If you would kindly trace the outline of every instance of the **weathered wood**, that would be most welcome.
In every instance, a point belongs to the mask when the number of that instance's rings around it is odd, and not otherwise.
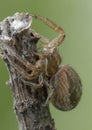
[[[22,130],[55,130],[55,127],[54,122],[51,116],[49,108],[49,104],[44,105],[48,96],[47,92],[47,88],[46,83],[42,82],[44,77],[43,76],[41,72],[33,79],[30,80],[25,78],[26,75],[30,75],[32,72],[30,67],[27,68],[26,65],[31,64],[34,66],[39,59],[39,55],[37,55],[38,50],[37,49],[37,43],[40,38],[39,34],[35,33],[30,27],[32,20],[31,16],[28,14],[20,14],[18,13],[14,15],[14,16],[6,18],[3,22],[0,23],[0,39],[2,43],[2,56],[6,64],[9,71],[10,77],[10,79],[8,83],[13,93],[14,101],[14,109],[16,113],[18,119],[19,125],[19,129]],[[25,76],[24,77],[20,74],[25,74]]]
[[[61,58],[57,50],[57,48],[64,39],[65,38],[65,34],[62,28],[58,26],[54,23],[48,19],[41,16],[31,15],[23,13],[16,13],[15,15],[11,17],[7,17],[4,21],[0,23],[0,38],[2,49],[1,57],[4,59],[10,74],[10,79],[8,83],[10,86],[13,92],[14,100],[14,108],[18,118],[20,129],[21,130],[55,130],[55,125],[50,113],[49,106],[48,102],[51,101],[51,102],[56,108],[60,110],[67,111],[71,110],[76,107],[80,100],[82,93],[82,84],[79,76],[76,72],[71,66],[67,65],[61,65]],[[50,27],[61,34],[58,37],[51,41],[43,36],[40,35],[30,28],[32,22],[32,18],[31,16],[42,21],[48,25]],[[43,42],[42,50],[37,49],[37,44],[39,40]]]

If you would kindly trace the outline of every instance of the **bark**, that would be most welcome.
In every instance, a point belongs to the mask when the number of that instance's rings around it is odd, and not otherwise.
[[[45,105],[44,105],[48,96],[46,83],[42,82],[44,78],[46,78],[40,71],[39,74],[32,76],[36,78],[34,78],[30,80],[25,77],[29,77],[32,73],[32,68],[26,66],[25,64],[30,63],[31,63],[34,67],[38,60],[39,61],[40,56],[39,58],[37,47],[37,43],[40,38],[39,34],[33,31],[30,27],[32,20],[31,16],[28,15],[30,14],[18,14],[18,13],[14,15],[14,16],[6,18],[3,22],[0,23],[0,39],[2,43],[1,45],[2,47],[2,56],[6,64],[9,71],[10,77],[10,79],[8,83],[13,93],[14,101],[14,109],[16,113],[18,119],[19,125],[19,129],[22,130],[55,130],[54,120],[52,119],[51,114],[49,108],[49,104]]]

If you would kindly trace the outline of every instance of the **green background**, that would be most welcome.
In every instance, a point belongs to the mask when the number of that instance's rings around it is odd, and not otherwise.
[[[56,125],[57,130],[91,130],[92,128],[92,75],[92,35],[92,0],[0,0],[0,21],[1,21],[6,17],[10,15],[12,15],[16,12],[27,12],[41,15],[47,17],[52,20],[59,25],[65,30],[66,36],[65,40],[64,41],[59,50],[63,60],[61,64],[68,64],[72,65],[79,74],[81,78],[83,85],[83,95],[81,100],[77,108],[71,111],[67,112],[63,112],[56,109],[51,105],[52,106],[50,106],[53,118],[55,119]],[[0,61],[0,130],[18,130],[18,126],[17,124],[16,117],[13,110],[13,102],[11,90],[5,84],[5,82],[9,79],[8,77],[8,73],[3,61],[1,59]],[[34,21],[34,23],[32,27],[38,32],[39,32],[49,38],[54,38],[57,34],[53,31],[41,23],[37,21]]]

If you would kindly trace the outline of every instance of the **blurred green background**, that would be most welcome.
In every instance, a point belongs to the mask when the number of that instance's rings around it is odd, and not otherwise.
[[[51,109],[52,115],[55,120],[57,130],[91,130],[92,128],[92,102],[90,102],[92,98],[92,86],[91,88],[92,82],[92,35],[91,37],[92,31],[92,0],[19,0],[0,0],[0,21],[1,21],[6,17],[10,15],[12,15],[16,12],[27,12],[41,15],[47,17],[52,20],[59,25],[65,30],[66,36],[65,40],[64,41],[59,50],[63,60],[61,64],[68,64],[72,65],[79,74],[81,78],[83,85],[83,95],[81,100],[77,108],[71,111],[67,112],[63,112],[56,109],[51,105],[50,107]],[[15,114],[13,110],[13,102],[12,93],[10,89],[5,84],[5,82],[9,79],[7,70],[2,60],[0,60],[0,130],[18,130],[18,127]],[[32,27],[38,32],[39,32],[49,38],[54,38],[57,34],[53,31],[43,24],[37,21],[34,21],[34,23]]]

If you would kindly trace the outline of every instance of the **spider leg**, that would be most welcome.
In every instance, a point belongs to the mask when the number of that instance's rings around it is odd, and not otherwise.
[[[45,102],[46,103],[42,105],[44,106],[48,106],[47,105],[49,102],[53,94],[53,90],[51,93],[50,92]]]
[[[48,90],[48,96],[44,104],[42,105],[46,106],[47,106],[47,105],[49,102],[53,94],[54,90],[54,89],[51,85],[50,88]]]
[[[10,54],[11,52],[16,61],[17,62],[24,66],[28,69],[31,70],[29,69],[34,70],[36,68],[38,67],[36,67],[29,62],[20,57],[17,53],[14,52],[10,46],[6,44],[7,45],[5,45],[10,52]],[[6,55],[7,57],[7,54]],[[10,57],[10,56],[9,55],[9,57]]]
[[[43,87],[43,79],[42,74],[43,73],[39,74],[38,80],[39,82],[38,83],[30,82],[30,80],[24,80],[22,77],[21,79],[26,85],[31,86],[36,89],[39,88]]]
[[[36,34],[40,39],[39,40],[44,43],[47,44],[49,41],[50,40],[40,34],[36,33]],[[33,29],[30,30],[34,33],[35,33],[35,30]]]
[[[22,80],[26,85],[31,86],[36,89],[39,88],[43,87],[39,84],[28,81],[27,81],[23,79]]]
[[[40,72],[40,68],[36,65],[37,66],[34,66],[30,63],[29,62],[24,60],[18,55],[13,57],[15,59],[12,59],[10,55],[9,57],[8,54],[5,55],[1,53],[0,56],[2,58],[7,58],[15,69],[17,70],[15,71],[18,71],[20,75],[29,80],[31,80],[38,76],[39,72]],[[27,71],[28,69],[28,73]]]
[[[43,17],[44,16],[34,15],[32,13],[31,17],[32,16],[36,19],[40,20],[46,24],[57,32],[61,33],[59,35],[59,36],[52,40],[53,41],[48,42],[47,46],[45,45],[46,48],[50,48],[59,46],[62,41],[64,40],[65,36],[64,30],[59,26],[57,25],[53,22],[47,18]],[[44,43],[44,38],[43,41]]]
[[[13,59],[10,55],[6,54],[5,57],[9,60],[11,64],[16,70],[20,75],[29,80],[31,80],[35,78],[39,75],[40,69],[40,67],[36,66],[33,67],[33,64],[31,68],[31,63],[29,64],[25,63],[24,60],[18,57],[13,57]]]
[[[49,39],[48,39],[40,34],[40,41],[44,43],[44,44],[48,44],[49,43]]]

